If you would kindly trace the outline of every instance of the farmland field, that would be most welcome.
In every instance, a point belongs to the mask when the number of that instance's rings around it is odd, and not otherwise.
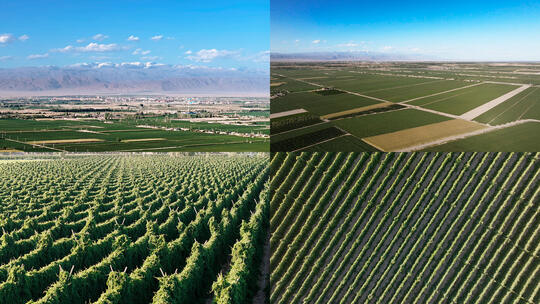
[[[454,151],[458,152],[463,151],[503,152],[520,151],[524,152],[531,151],[540,151],[540,140],[528,140],[531,136],[535,138],[540,134],[540,122],[527,122],[522,124],[512,126],[490,132],[452,141],[441,145],[430,147],[423,150],[428,151]]]
[[[536,153],[275,153],[271,162],[272,174],[270,194],[271,255],[270,260],[270,303],[540,303],[540,227],[538,223],[540,212],[540,154]]]
[[[15,149],[27,152],[40,152],[44,151],[53,152],[66,152],[139,151],[197,151],[269,151],[269,123],[250,126],[168,120],[166,122],[153,118],[134,120],[114,120],[105,122],[97,120],[44,120],[0,119],[0,150],[9,149]],[[233,146],[235,150],[229,150],[228,145]]]
[[[0,246],[0,303],[164,303],[265,303],[267,281],[264,255],[268,255],[268,155],[216,154],[178,155],[174,154],[132,155],[111,154],[105,155],[50,155],[28,154],[24,156],[3,156],[0,160],[0,224],[2,231]]]
[[[480,116],[475,120],[482,122],[492,124],[502,124],[521,119],[533,119],[540,120],[540,87],[531,87],[510,99],[506,102],[494,108]]]
[[[499,141],[507,142],[512,140],[498,136],[500,127],[505,128],[529,121],[540,122],[540,74],[527,72],[540,66],[534,63],[461,63],[429,62],[314,62],[272,61],[271,66],[271,114],[285,121],[288,115],[301,111],[315,122],[317,118],[340,129],[364,145],[343,145],[344,151],[368,151],[376,149],[384,151],[413,151],[422,150],[426,144],[434,146],[461,137],[470,137],[476,135],[479,129],[484,129]],[[457,120],[456,124],[469,127],[450,129],[442,131],[423,129],[416,133],[416,128],[445,121],[450,119]],[[305,150],[330,151],[327,136],[321,136],[318,140],[315,133]],[[391,142],[394,133],[401,131],[419,137],[412,140],[405,140],[398,144]],[[271,131],[271,152],[285,151],[289,145],[278,144],[282,139],[274,137],[275,132]],[[522,140],[529,142],[540,141],[540,134],[532,133]],[[283,85],[288,82],[307,85],[301,89],[288,89]],[[469,151],[487,151],[490,147],[476,144]],[[379,136],[382,142],[370,141],[370,137]],[[298,124],[297,129],[302,130],[306,126]],[[295,129],[289,129],[289,135],[294,133]]]

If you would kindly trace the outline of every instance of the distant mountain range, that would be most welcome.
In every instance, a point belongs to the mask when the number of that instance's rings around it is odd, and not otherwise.
[[[268,96],[269,86],[269,76],[267,71],[259,71],[228,69],[187,66],[179,66],[134,62],[118,64],[106,63],[82,64],[64,67],[47,66],[40,67],[5,68],[0,70],[0,94],[5,96],[36,95],[131,94],[153,94],[231,96]]]
[[[435,58],[428,58],[422,55],[389,53],[362,51],[355,51],[353,52],[315,52],[293,53],[271,53],[271,61],[277,62],[306,61],[410,61],[431,60]]]

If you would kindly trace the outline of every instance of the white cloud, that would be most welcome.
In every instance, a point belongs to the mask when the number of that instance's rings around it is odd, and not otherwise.
[[[158,41],[162,39],[163,37],[163,35],[157,35],[152,37],[151,36],[151,40]]]
[[[81,39],[77,39],[76,42],[78,43],[82,43],[86,40],[82,38]]]
[[[18,37],[19,40],[24,42],[25,41],[29,39],[30,37],[28,35],[24,34]]]
[[[262,51],[256,54],[256,55],[252,57],[252,61],[255,62],[269,62],[270,60],[270,51]]]
[[[59,52],[63,52],[61,53],[74,51],[77,52],[106,52],[122,50],[127,49],[124,47],[119,46],[116,44],[106,44],[90,43],[86,46],[80,47],[76,47],[69,45],[63,48],[58,49],[54,49],[51,51]]]
[[[318,44],[322,41],[320,40],[313,40],[312,43],[314,44]]]
[[[152,52],[149,50],[147,50],[145,51],[140,48],[138,48],[132,52],[132,55],[137,55],[141,54],[142,55],[146,55]]]
[[[74,50],[75,48],[73,46],[69,45],[63,48],[55,49],[54,49],[50,51],[59,52],[69,52]]]
[[[101,62],[103,63],[98,63],[97,66],[97,68],[99,68],[112,66],[114,65],[110,62]]]
[[[297,39],[296,38],[295,43],[299,43],[300,41],[301,40]]]
[[[129,41],[139,41],[139,37],[133,36],[135,35],[131,35],[126,39]]]
[[[385,46],[381,49],[384,51],[389,51],[393,49],[393,47],[391,46]]]
[[[191,52],[193,51],[189,50],[184,53],[187,55],[189,55],[193,53]]]
[[[224,50],[210,49],[202,49],[199,51],[194,55],[190,55],[185,58],[187,59],[198,62],[210,62],[215,59],[218,58],[229,58],[238,55],[237,51]]]
[[[357,43],[348,42],[350,43],[346,43],[337,45],[339,47],[355,47],[359,46],[359,44]]]
[[[4,61],[8,60],[13,59],[13,56],[0,56],[0,61]]]
[[[109,38],[109,36],[102,34],[97,34],[93,36],[93,39],[98,41],[102,41],[108,38]]]
[[[48,58],[49,56],[49,54],[47,53],[43,54],[33,54],[28,56],[27,59],[33,60],[34,59],[41,59]]]
[[[162,58],[158,56],[143,56],[142,55],[141,60],[147,60],[154,61]]]
[[[177,38],[173,37],[166,37],[167,40],[174,40]]]
[[[15,39],[13,35],[11,34],[7,34],[7,33],[5,34],[0,34],[0,43],[9,43],[14,41]]]

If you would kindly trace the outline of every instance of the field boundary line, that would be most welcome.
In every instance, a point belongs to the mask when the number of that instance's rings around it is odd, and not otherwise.
[[[507,93],[477,107],[461,115],[461,118],[467,120],[471,120],[481,115],[499,105],[527,89],[530,88],[530,85],[522,85],[522,86]]]
[[[379,104],[375,104],[356,108],[348,110],[327,114],[320,117],[322,119],[328,119],[345,115],[352,114],[360,112],[378,108],[381,108],[392,105],[394,103],[377,103]]]
[[[275,113],[271,113],[269,118],[272,119],[288,116],[290,116],[295,114],[299,114],[303,113],[308,112],[308,111],[302,108],[298,108],[300,109],[297,109],[286,111]]]
[[[402,104],[417,100],[421,99],[438,95],[455,91],[471,87],[477,86],[486,82],[480,82],[474,84],[461,87],[452,89],[445,91],[440,92],[424,96],[418,97],[400,102],[397,103]]]
[[[431,83],[438,82],[449,81],[446,79],[439,79],[437,80],[427,81],[418,83],[405,85],[397,86],[381,89],[370,90],[362,92],[361,93],[365,94],[375,92],[390,90],[395,89],[404,88],[422,85]]]
[[[297,152],[307,148],[309,148],[313,146],[327,142],[341,137],[349,135],[348,132],[347,134],[343,134],[339,136],[335,137],[313,144],[303,147],[293,151],[291,152]]]
[[[44,145],[38,144],[31,144],[24,142],[15,140],[8,138],[4,138],[5,140],[14,142],[18,143],[32,146],[36,146],[47,149],[63,152],[68,152],[66,151],[61,149],[50,147]]]
[[[274,136],[284,134],[290,133],[291,132],[303,129],[314,126],[320,125],[326,123],[330,122],[328,121],[322,121],[322,122],[305,126],[302,127],[289,130],[278,133],[274,133],[270,135]]]
[[[523,101],[527,97],[531,94],[538,89],[538,87],[532,86],[530,87],[534,87],[533,90],[519,100],[515,103],[509,107],[489,121],[487,123],[489,124],[508,111]],[[521,116],[517,119],[520,120],[521,120]]]

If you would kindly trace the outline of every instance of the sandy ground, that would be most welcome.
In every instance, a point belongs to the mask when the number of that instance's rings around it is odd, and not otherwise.
[[[380,108],[392,105],[394,103],[388,102],[382,102],[384,103],[380,103],[362,107],[357,108],[340,112],[333,113],[322,116],[321,115],[321,119],[328,119],[345,115],[361,112],[377,108]]]
[[[524,85],[520,87],[503,95],[488,102],[461,115],[461,118],[468,120],[471,120],[479,116],[495,107],[509,99],[525,90],[532,85]]]
[[[275,113],[270,114],[270,119],[272,119],[287,116],[303,113],[307,112],[307,110],[303,109],[297,109],[288,111],[283,112]]]
[[[158,141],[167,140],[164,138],[143,138],[141,139],[134,139],[122,140],[122,142],[134,142],[151,141]]]
[[[0,153],[5,153],[18,152],[22,152],[21,150],[13,149],[5,149],[1,150],[0,148]]]
[[[77,130],[77,132],[86,133],[100,134],[104,134],[96,131],[88,130],[80,129],[82,130]]]
[[[432,142],[444,138],[461,134],[468,133],[479,130],[488,129],[485,125],[464,120],[456,119],[427,125],[374,136],[363,138],[363,140],[379,149],[383,151],[402,151],[408,148]]]

